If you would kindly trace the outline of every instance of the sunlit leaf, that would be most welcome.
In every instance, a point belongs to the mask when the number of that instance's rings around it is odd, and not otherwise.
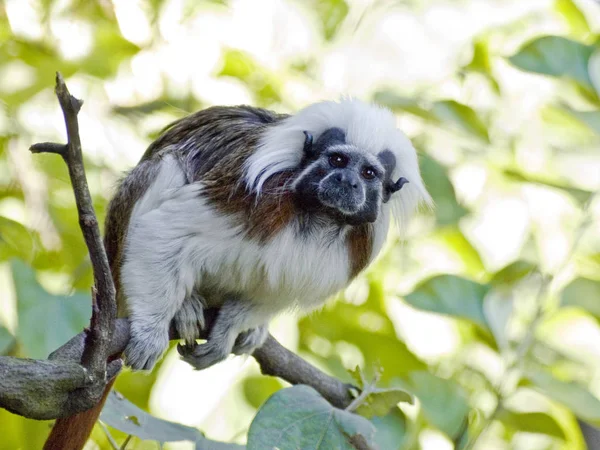
[[[88,325],[91,314],[91,298],[88,294],[77,293],[71,296],[60,296],[50,294],[37,282],[34,271],[18,259],[10,263],[16,292],[18,312],[18,339],[24,350],[26,356],[34,358],[45,358],[72,337],[82,331],[84,327]]]
[[[382,91],[375,94],[374,99],[376,102],[386,106],[395,111],[404,112],[408,112],[436,125],[446,126],[452,129],[457,129],[474,136],[487,143],[489,139],[487,128],[477,112],[470,107],[454,100],[444,100],[435,102],[429,105],[422,104],[415,99],[399,95],[389,91]]]
[[[461,386],[450,380],[440,378],[428,372],[421,371],[410,374],[410,383],[414,393],[421,403],[423,414],[428,422],[433,426],[441,430],[451,438],[455,438],[462,429],[467,418],[469,410],[469,406],[466,399],[466,394]]]
[[[100,416],[100,420],[106,424],[129,435],[136,436],[144,440],[152,440],[161,443],[167,442],[190,441],[196,443],[195,450],[241,450],[245,447],[239,445],[222,443],[206,439],[199,430],[194,428],[157,418],[144,411],[133,404],[116,391],[112,391],[109,395]]]
[[[486,143],[490,141],[486,125],[481,119],[479,114],[470,107],[466,105],[453,100],[434,102],[432,106],[435,116],[442,122],[448,122],[453,124],[457,127],[477,137]]]
[[[518,53],[509,58],[510,62],[519,68],[526,71],[574,80],[587,90],[592,91],[594,88],[588,72],[588,62],[595,48],[560,36],[544,36],[530,41],[520,49]]]
[[[596,110],[592,111],[579,111],[566,106],[563,106],[561,109],[566,112],[570,115],[574,117],[593,131],[599,135],[600,135],[600,111]]]
[[[253,407],[258,408],[274,393],[283,388],[283,384],[275,377],[256,376],[251,376],[243,379],[243,391],[246,399]]]
[[[442,165],[427,155],[422,155],[420,161],[422,176],[425,184],[435,203],[435,207],[434,211],[438,225],[449,225],[457,223],[468,211],[462,206],[457,201],[454,188],[448,176],[447,168]]]
[[[30,260],[34,255],[34,248],[35,242],[33,233],[19,223],[4,217],[0,216],[0,261],[7,260],[13,257],[18,257],[25,260]]]
[[[413,292],[405,296],[405,300],[414,307],[429,311],[470,320],[483,328],[488,328],[483,311],[483,301],[490,287],[461,277],[450,275],[441,275],[426,280],[418,285]]]
[[[376,416],[383,416],[387,414],[401,402],[412,404],[413,400],[412,396],[404,390],[397,388],[375,388],[365,399],[356,410],[356,413],[368,418],[372,418]]]
[[[476,72],[484,76],[488,81],[496,93],[500,93],[500,87],[492,72],[491,59],[487,40],[483,38],[478,38],[473,43],[473,55],[470,62],[463,67],[463,71],[469,71]]]
[[[584,278],[577,278],[564,288],[561,297],[561,305],[566,306],[575,306],[583,309],[600,318],[600,282],[598,281]]]
[[[431,237],[441,242],[455,253],[457,257],[462,260],[466,273],[474,276],[478,276],[485,271],[485,267],[480,255],[476,249],[457,226],[449,226],[438,229]]]
[[[10,349],[14,344],[14,338],[10,332],[4,327],[0,324],[0,355],[5,355]]]
[[[570,29],[572,34],[583,37],[589,36],[591,33],[591,29],[585,16],[573,0],[555,0],[554,6],[557,12],[564,18]]]
[[[588,201],[592,194],[592,192],[574,187],[570,186],[567,182],[558,181],[548,176],[525,173],[521,171],[513,169],[504,169],[502,172],[506,177],[512,180],[522,182],[537,184],[561,190],[572,196],[575,200],[581,204],[583,204]]]
[[[376,427],[363,417],[333,407],[313,389],[304,385],[298,385],[293,387],[281,390],[274,394],[260,409],[251,424],[248,436],[248,450],[261,450],[277,448],[279,450],[295,450],[299,448],[308,448],[316,450],[365,448],[352,444],[357,442],[372,445]]]
[[[377,92],[374,97],[374,101],[379,104],[384,105],[396,112],[407,112],[428,121],[438,123],[438,118],[427,108],[422,105],[419,101],[414,98],[400,95],[388,90]]]
[[[504,267],[495,273],[493,275],[490,281],[491,284],[496,285],[511,285],[521,280],[531,274],[535,270],[537,266],[530,262],[523,260],[517,260]]]
[[[349,11],[349,8],[345,0],[320,0],[308,2],[317,14],[318,19],[322,27],[323,35],[327,41],[334,38],[340,26],[346,17]]]
[[[563,430],[553,417],[540,412],[516,412],[503,409],[499,414],[497,419],[516,430],[531,433],[535,433],[544,434],[561,439],[565,439],[565,435]]]
[[[549,397],[563,404],[574,412],[578,417],[596,425],[600,425],[600,400],[590,392],[585,387],[574,382],[567,382],[559,380],[547,372],[539,371],[529,371],[526,375],[534,387]]]

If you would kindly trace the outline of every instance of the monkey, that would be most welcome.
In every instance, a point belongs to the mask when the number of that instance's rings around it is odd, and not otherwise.
[[[176,347],[183,360],[199,371],[222,361],[230,355],[250,354],[266,341],[269,320],[284,311],[310,312],[322,306],[327,299],[345,287],[375,259],[384,245],[392,220],[403,229],[419,206],[433,203],[421,177],[416,150],[407,136],[397,127],[394,113],[383,107],[348,97],[337,101],[322,101],[308,106],[291,115],[248,106],[212,106],[174,122],[150,145],[137,165],[123,177],[107,209],[104,241],[117,293],[119,315],[129,317],[131,338],[124,352],[125,363],[134,370],[151,370],[169,346],[169,327],[174,326],[183,342]],[[196,343],[205,326],[204,313],[209,308],[219,308],[205,343]]]

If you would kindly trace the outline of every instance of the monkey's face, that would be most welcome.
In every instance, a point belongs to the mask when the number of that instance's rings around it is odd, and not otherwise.
[[[301,171],[294,183],[293,188],[300,206],[307,210],[323,212],[349,225],[358,225],[377,221],[382,202],[386,200],[385,183],[389,180],[386,169],[389,161],[363,151],[352,145],[346,144],[343,131],[337,128],[331,128],[323,133],[313,145],[311,135],[307,132],[304,150],[304,156],[301,166]]]

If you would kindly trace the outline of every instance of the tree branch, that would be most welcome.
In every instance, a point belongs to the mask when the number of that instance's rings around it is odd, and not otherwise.
[[[22,359],[4,356],[0,356],[0,406],[14,413],[33,419],[50,419],[69,416],[88,409],[96,404],[97,400],[82,390],[93,384],[85,369],[79,363],[84,352],[87,332],[85,331],[75,336],[49,356],[48,360]],[[353,399],[349,391],[352,386],[326,374],[281,345],[275,338],[270,335],[265,344],[254,352],[253,356],[260,366],[263,374],[279,377],[292,384],[305,384],[314,388],[333,405],[340,408],[346,407]],[[121,318],[116,320],[111,342],[108,347],[110,355],[119,355],[125,348],[129,339],[129,324],[127,319]],[[107,381],[117,374],[122,366],[122,361],[118,359],[108,363]],[[215,310],[208,310],[209,322],[217,315]],[[172,331],[170,339],[178,339],[177,335]],[[203,337],[209,334],[210,325],[206,330]]]
[[[34,153],[56,153],[63,157],[68,169],[77,207],[80,227],[90,256],[94,277],[94,286],[92,290],[92,315],[80,361],[87,374],[88,383],[82,388],[86,392],[74,391],[70,403],[79,402],[84,396],[91,400],[84,405],[100,399],[107,381],[107,359],[110,355],[109,350],[116,314],[116,306],[115,289],[87,182],[83,160],[77,115],[84,103],[70,94],[61,74],[57,71],[55,90],[64,118],[68,140],[67,145],[52,143],[35,144],[29,149]]]
[[[91,408],[98,402],[108,381],[119,372],[122,366],[121,359],[110,361],[122,353],[129,339],[129,325],[127,319],[116,319],[115,289],[88,187],[83,162],[77,115],[83,103],[70,94],[61,75],[57,73],[55,91],[64,116],[69,144],[41,143],[32,145],[30,149],[33,153],[50,153],[59,154],[67,165],[76,201],[80,225],[92,262],[95,284],[92,290],[93,307],[90,328],[77,335],[51,354],[48,360],[34,360],[0,356],[0,406],[16,414],[35,419],[51,419],[69,416]],[[305,384],[314,388],[335,406],[343,408],[352,402],[349,386],[326,374],[285,348],[270,335],[263,347],[255,351],[254,356],[264,374],[277,376],[293,384]],[[216,315],[216,310],[208,310],[206,314],[207,334]],[[171,339],[179,338],[172,328]]]

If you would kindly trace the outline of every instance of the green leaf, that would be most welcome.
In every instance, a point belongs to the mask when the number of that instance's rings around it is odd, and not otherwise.
[[[588,72],[588,62],[595,48],[560,36],[544,36],[531,41],[521,48],[518,53],[509,58],[511,63],[522,70],[540,74],[571,79],[588,91],[593,92],[594,88]]]
[[[575,118],[597,134],[600,135],[600,111],[578,111],[566,106],[562,106],[561,110],[566,112],[570,115]]]
[[[591,30],[586,18],[573,0],[556,0],[554,6],[556,11],[564,18],[572,33],[578,36],[585,37],[591,35]]]
[[[15,341],[12,335],[7,329],[0,325],[0,355],[5,355],[10,349],[14,344]]]
[[[345,18],[347,17],[349,10],[347,3],[343,0],[319,0],[310,2],[311,7],[315,12],[321,24],[323,35],[327,41],[332,40],[335,36]]]
[[[461,69],[467,71],[476,72],[484,76],[490,84],[495,92],[499,94],[500,92],[500,87],[492,72],[491,59],[487,40],[483,38],[477,38],[473,44],[473,55],[470,62]]]
[[[365,417],[370,418],[377,416],[384,416],[387,414],[401,402],[413,404],[413,397],[407,392],[398,388],[373,388],[372,392],[369,394],[355,411],[357,413]]]
[[[217,442],[206,439],[198,429],[157,418],[137,407],[114,390],[109,395],[100,416],[101,421],[114,428],[130,435],[136,436],[144,440],[152,440],[161,443],[167,442],[188,441],[195,442],[197,450],[243,450],[244,446]]]
[[[585,387],[573,382],[567,382],[559,380],[549,373],[541,371],[530,371],[526,375],[536,389],[570,409],[576,416],[598,426],[600,425],[600,400],[590,392]]]
[[[561,439],[565,439],[564,431],[556,421],[555,419],[547,414],[539,412],[534,412],[522,413],[503,409],[499,414],[497,419],[515,430],[531,433],[535,433],[544,434]]]
[[[457,226],[446,226],[448,227],[438,228],[431,236],[433,239],[438,240],[454,252],[457,257],[461,259],[464,265],[464,269],[467,274],[474,276],[480,276],[485,270],[485,266],[478,252]]]
[[[575,306],[584,309],[600,319],[600,282],[598,281],[585,278],[577,278],[564,288],[561,297],[561,306]]]
[[[268,377],[257,375],[259,376],[252,376],[248,377],[243,380],[243,391],[247,401],[255,408],[259,408],[272,394],[283,388],[282,384],[276,377]]]
[[[14,257],[18,257],[29,261],[34,255],[34,248],[35,242],[33,234],[25,227],[19,223],[4,217],[0,216],[0,261],[7,260]]]
[[[421,106],[420,102],[413,98],[400,95],[388,90],[377,92],[374,96],[374,102],[386,106],[396,112],[407,112],[428,121],[438,124],[439,122],[438,118],[427,108]]]
[[[592,194],[592,192],[570,186],[567,182],[556,181],[548,176],[541,176],[536,174],[524,173],[518,170],[508,168],[501,171],[506,177],[515,181],[536,184],[562,190],[572,196],[575,200],[581,204],[583,204],[588,201]]]
[[[405,296],[405,300],[414,307],[424,310],[452,316],[467,319],[487,330],[487,325],[483,310],[483,300],[489,289],[489,286],[480,284],[467,279],[452,275],[441,275],[429,279],[418,285],[413,292]]]
[[[459,204],[456,197],[454,188],[449,178],[447,168],[439,163],[435,160],[427,155],[422,154],[420,160],[420,164],[423,180],[435,202],[435,210],[436,220],[438,225],[451,225],[457,223],[461,218],[467,214],[468,210]]]
[[[77,293],[69,297],[50,294],[37,282],[34,271],[22,262],[15,259],[11,264],[17,299],[18,315],[18,337],[26,356],[34,358],[45,358],[53,351],[82,330],[89,322],[91,314],[91,300],[88,294]]]
[[[406,418],[400,409],[396,408],[386,415],[382,417],[374,417],[371,420],[376,429],[374,441],[375,440],[376,448],[382,450],[396,450],[403,448],[403,444],[407,437]]]
[[[355,414],[333,407],[312,388],[304,385],[298,385],[293,387],[280,390],[269,399],[258,412],[251,425],[248,436],[248,450],[266,450],[270,449],[285,450],[293,450],[304,448],[313,450],[346,449],[364,448],[364,443],[372,446],[375,432],[375,427],[367,420]],[[363,447],[356,446],[355,442],[361,442]]]
[[[475,112],[472,108],[468,106],[453,100],[440,101],[435,102],[432,107],[433,112],[440,122],[448,122],[465,131],[475,136],[488,144],[490,141],[486,125],[482,121],[479,114]]]
[[[451,439],[456,437],[461,430],[468,417],[469,410],[469,406],[466,399],[466,394],[463,388],[451,380],[440,378],[428,372],[421,371],[419,372],[413,372],[410,376],[410,383],[413,389],[413,392],[418,398],[421,403],[423,415],[430,424],[447,434]]]
[[[374,101],[386,106],[395,111],[407,112],[417,116],[437,126],[444,125],[448,126],[452,129],[457,129],[468,133],[487,143],[489,142],[489,138],[487,127],[472,108],[468,106],[453,100],[444,100],[435,102],[430,105],[422,105],[416,100],[412,98],[402,96],[389,91],[380,91],[375,94]]]
[[[527,276],[536,269],[537,265],[524,260],[518,260],[512,263],[511,263],[495,273],[490,281],[491,285],[511,285],[519,281]]]

